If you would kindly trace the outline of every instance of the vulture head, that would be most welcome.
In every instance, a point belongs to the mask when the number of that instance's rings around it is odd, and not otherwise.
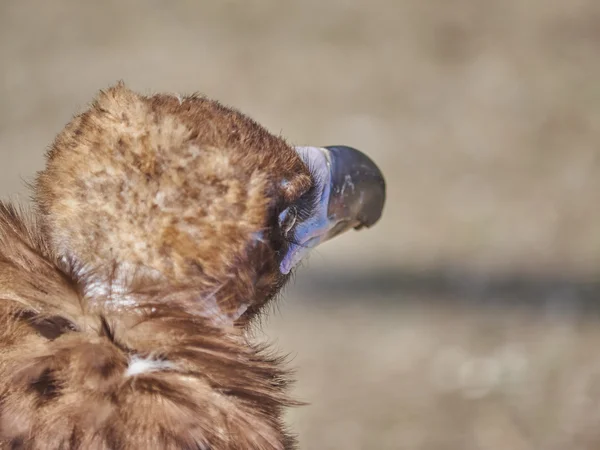
[[[297,264],[319,244],[347,230],[373,226],[381,216],[385,198],[385,182],[379,169],[366,155],[350,147],[293,147],[239,112],[200,96],[138,95],[120,84],[100,93],[89,109],[72,119],[49,149],[46,168],[40,173],[34,187],[34,211],[27,213],[9,204],[0,204],[0,447],[32,449],[294,449],[294,437],[285,431],[281,417],[284,408],[294,404],[287,396],[288,377],[282,361],[248,339],[247,326],[284,285]]]

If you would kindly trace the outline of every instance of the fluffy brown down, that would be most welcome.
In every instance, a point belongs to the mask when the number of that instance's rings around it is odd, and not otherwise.
[[[75,117],[58,136],[48,153],[47,168],[39,175],[34,192],[35,212],[24,213],[8,203],[0,205],[0,449],[180,449],[233,450],[294,448],[294,439],[285,432],[281,418],[284,407],[294,404],[286,395],[288,379],[281,360],[249,343],[245,333],[249,321],[286,281],[278,272],[276,255],[282,245],[273,225],[278,207],[299,197],[312,185],[310,173],[289,145],[240,113],[203,97],[140,96],[120,84],[100,94],[88,110]]]

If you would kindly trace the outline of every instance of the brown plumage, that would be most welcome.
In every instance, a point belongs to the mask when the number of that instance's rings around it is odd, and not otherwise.
[[[180,98],[168,95],[140,96],[120,84],[100,94],[88,110],[74,118],[57,137],[49,152],[46,168],[38,177],[34,192],[35,212],[20,212],[10,204],[0,204],[0,448],[47,449],[294,449],[294,440],[285,430],[281,418],[283,408],[295,404],[287,397],[288,377],[280,359],[250,342],[245,333],[248,323],[278,291],[290,275],[278,269],[288,244],[278,222],[281,210],[308,194],[316,182],[314,173],[293,148],[239,112],[198,96]]]

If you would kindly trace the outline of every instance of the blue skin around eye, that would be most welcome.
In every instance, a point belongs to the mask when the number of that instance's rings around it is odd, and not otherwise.
[[[318,199],[318,203],[313,215],[296,225],[294,235],[288,249],[286,254],[280,264],[280,271],[286,275],[292,268],[303,259],[310,250],[326,239],[327,233],[331,227],[331,221],[328,216],[328,206],[330,198],[331,184],[331,177],[327,160],[321,150],[315,150],[301,154],[305,162],[318,172],[315,182],[316,181],[321,189]],[[280,221],[284,219],[288,212],[287,208],[279,217]]]

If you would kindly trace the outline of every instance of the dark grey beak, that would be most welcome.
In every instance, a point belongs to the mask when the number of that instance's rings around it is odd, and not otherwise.
[[[287,273],[314,247],[352,228],[357,229],[373,226],[381,217],[386,197],[386,187],[383,175],[378,167],[368,156],[356,149],[345,146],[330,146],[328,147],[297,147],[296,150],[305,163],[317,173],[319,195],[317,208],[310,217],[297,224],[294,234],[294,241],[281,263],[280,269],[282,273]]]
[[[331,165],[331,188],[328,206],[328,216],[335,225],[330,231],[328,237],[330,238],[351,228],[359,229],[363,227],[369,228],[379,220],[382,214],[386,195],[386,187],[383,175],[374,162],[365,154],[351,147],[343,146],[324,147],[329,153]]]

